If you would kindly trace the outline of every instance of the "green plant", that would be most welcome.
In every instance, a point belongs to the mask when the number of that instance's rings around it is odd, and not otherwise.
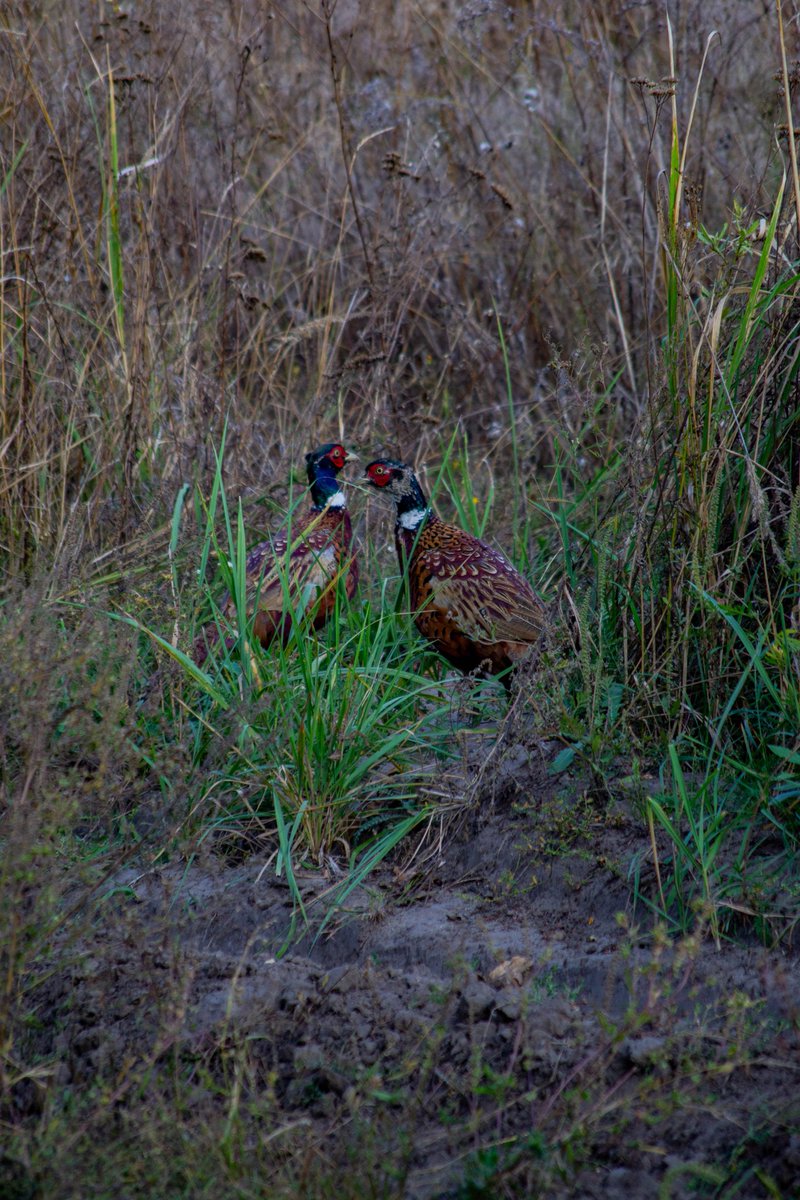
[[[299,911],[307,917],[302,895],[295,879],[299,861],[324,866],[333,855],[347,864],[346,880],[336,892],[326,918],[407,833],[430,815],[431,808],[417,799],[441,760],[451,756],[450,704],[418,670],[419,644],[384,602],[374,613],[368,599],[351,607],[340,589],[334,616],[318,637],[304,620],[302,596],[294,600],[288,587],[288,562],[293,540],[288,536],[283,579],[285,609],[293,613],[293,632],[284,646],[279,638],[265,651],[254,637],[245,599],[245,564],[248,542],[241,503],[234,526],[222,478],[224,448],[220,451],[209,503],[199,505],[205,519],[199,559],[202,572],[214,553],[235,603],[236,627],[229,627],[216,606],[216,581],[207,598],[220,635],[201,669],[182,648],[129,614],[121,618],[146,635],[181,668],[187,685],[198,690],[195,699],[188,692],[180,701],[194,730],[194,768],[199,773],[213,763],[211,784],[203,789],[217,811],[207,817],[209,833],[274,825],[277,871],[287,875]],[[169,550],[172,586],[176,589],[176,536],[185,495],[183,489],[176,499]],[[225,541],[217,542],[214,519],[218,509],[222,512]]]

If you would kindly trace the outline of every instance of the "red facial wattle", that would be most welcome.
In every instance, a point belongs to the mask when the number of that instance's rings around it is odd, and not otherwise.
[[[368,468],[367,473],[370,482],[377,487],[384,487],[389,484],[391,477],[391,471],[384,467],[377,465],[373,465]]]

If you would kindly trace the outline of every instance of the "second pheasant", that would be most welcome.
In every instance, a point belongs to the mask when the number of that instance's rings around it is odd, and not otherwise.
[[[465,673],[480,669],[502,677],[503,685],[509,690],[511,669],[530,654],[548,623],[544,605],[527,581],[504,555],[465,531],[438,518],[431,509],[411,467],[392,459],[378,459],[366,466],[366,481],[395,503],[395,542],[401,567],[408,575],[411,608],[418,629],[449,662]]]

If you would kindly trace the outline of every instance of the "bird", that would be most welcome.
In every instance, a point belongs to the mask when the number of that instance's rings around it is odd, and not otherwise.
[[[309,614],[311,627],[321,629],[335,610],[338,582],[342,580],[346,597],[351,600],[358,585],[358,560],[352,545],[352,527],[345,496],[337,477],[346,464],[357,457],[338,443],[328,443],[305,455],[311,503],[309,510],[272,537],[258,543],[247,554],[245,566],[246,606],[255,637],[266,649],[277,635],[285,646],[291,631],[294,617],[300,607]],[[220,635],[215,625],[207,627],[195,643],[194,660],[200,667]],[[235,598],[228,592],[218,607],[222,615],[231,624],[237,619]],[[229,650],[235,643],[235,636],[224,639]]]
[[[383,457],[370,462],[365,469],[365,481],[396,504],[395,543],[402,573],[407,573],[411,607],[418,630],[446,660],[466,674],[474,671],[501,676],[501,681],[510,694],[512,668],[528,656],[548,625],[545,605],[514,565],[500,552],[464,530],[440,519],[432,510],[410,465]]]

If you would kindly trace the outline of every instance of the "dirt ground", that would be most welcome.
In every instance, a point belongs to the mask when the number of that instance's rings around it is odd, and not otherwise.
[[[800,961],[790,939],[770,950],[749,942],[661,938],[644,904],[632,910],[631,860],[642,862],[641,892],[652,885],[649,846],[640,816],[622,802],[597,801],[547,776],[547,752],[512,747],[476,802],[448,824],[440,843],[433,828],[414,861],[385,865],[315,937],[330,881],[318,872],[301,879],[313,931],[288,940],[293,915],[289,887],[257,855],[236,863],[214,849],[194,861],[120,872],[91,938],[72,948],[49,993],[63,1085],[77,1088],[110,1073],[147,1045],[153,1065],[180,1061],[184,1077],[196,1070],[196,1104],[209,1101],[209,1078],[224,1057],[245,1064],[243,1089],[269,1091],[276,1115],[273,1136],[288,1162],[300,1134],[332,1171],[349,1171],[353,1194],[427,1200],[503,1196],[643,1197],[800,1195]],[[297,1194],[332,1194],[307,1181]]]

